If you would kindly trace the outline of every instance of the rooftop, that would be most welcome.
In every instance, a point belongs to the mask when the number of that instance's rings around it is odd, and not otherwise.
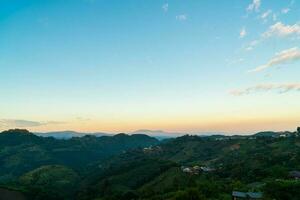
[[[245,192],[233,191],[232,194],[232,196],[236,197],[245,198],[250,197],[248,198],[258,199],[262,198],[263,194],[260,192]]]

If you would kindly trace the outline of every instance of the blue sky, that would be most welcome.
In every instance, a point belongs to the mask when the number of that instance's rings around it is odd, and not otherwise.
[[[37,131],[59,130],[70,129],[81,131],[106,131],[110,132],[131,131],[138,129],[163,129],[169,131],[194,132],[226,132],[243,133],[261,130],[292,130],[299,124],[300,110],[300,77],[300,2],[289,0],[272,1],[268,0],[230,0],[226,1],[208,0],[176,0],[172,1],[148,0],[45,0],[41,1],[27,0],[0,0],[0,129],[19,127]]]

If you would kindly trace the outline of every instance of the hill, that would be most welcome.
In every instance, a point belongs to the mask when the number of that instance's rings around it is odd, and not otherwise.
[[[292,134],[285,137],[223,136],[184,136],[165,140],[160,142],[154,138],[142,134],[132,135],[120,134],[113,136],[105,136],[101,137],[87,136],[65,140],[59,140],[52,138],[39,137],[25,130],[13,130],[0,133],[0,167],[2,186],[21,191],[31,199],[68,199],[89,200],[93,199],[110,200],[183,200],[189,199],[198,200],[208,199],[213,200],[231,200],[231,194],[233,190],[244,192],[254,191],[263,193],[263,199],[290,199],[295,200],[300,198],[300,185],[298,181],[291,178],[291,171],[298,171],[300,167],[300,137],[296,134]],[[61,188],[66,188],[61,192]]]
[[[54,199],[69,199],[73,198],[73,195],[76,190],[77,181],[79,181],[79,177],[77,173],[73,170],[69,168],[64,166],[54,165],[46,165],[48,166],[43,166],[26,173],[20,177],[18,181],[20,185],[26,189],[26,194],[29,199],[45,199],[49,198]]]
[[[145,135],[133,135],[131,136],[123,134],[116,135],[111,137],[109,136],[98,137],[94,136],[86,136],[78,138],[74,138],[67,140],[59,140],[54,138],[40,137],[33,134],[25,130],[15,129],[17,130],[11,130],[0,133],[0,182],[5,182],[13,180],[24,173],[44,165],[64,165],[79,170],[84,168],[89,164],[95,161],[100,161],[130,149],[147,147],[158,143],[158,140]]]
[[[300,197],[295,188],[300,189],[298,183],[294,182],[287,184],[277,184],[277,180],[289,181],[289,171],[300,169],[300,138],[296,137],[280,138],[274,138],[264,137],[255,139],[251,137],[247,138],[242,137],[237,139],[230,138],[223,140],[219,140],[213,137],[185,136],[169,140],[154,147],[141,150],[129,151],[126,153],[111,159],[99,168],[90,171],[92,179],[85,180],[84,185],[80,190],[80,199],[127,199],[129,194],[134,199],[231,199],[231,192],[235,190],[247,192],[248,191],[259,191],[264,193],[265,199],[273,199],[275,194],[270,186],[275,183],[278,197],[279,191],[286,194],[289,189],[293,194],[295,199]],[[143,170],[142,177],[139,172],[140,166]],[[138,176],[133,176],[135,169]],[[103,187],[107,188],[104,190],[98,189]],[[167,165],[163,165],[164,162],[170,163]],[[152,174],[153,171],[160,172]]]
[[[281,132],[265,131],[264,132],[260,132],[253,135],[253,136],[258,137],[284,137],[291,136],[296,134],[296,132],[291,132],[287,131]]]

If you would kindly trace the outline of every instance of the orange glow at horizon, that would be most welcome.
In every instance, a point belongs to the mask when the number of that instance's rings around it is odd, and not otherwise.
[[[83,132],[106,132],[110,133],[129,132],[141,129],[158,130],[163,130],[169,132],[185,133],[218,132],[233,134],[236,133],[244,134],[270,130],[276,131],[295,130],[296,127],[300,125],[298,118],[289,116],[277,116],[279,117],[260,118],[250,117],[245,118],[237,117],[225,118],[219,117],[212,118],[208,117],[190,118],[149,119],[125,120],[100,120],[78,121],[73,121],[65,123],[48,125],[33,127],[28,127],[29,130],[34,131],[43,131],[41,132],[54,131],[71,130]]]

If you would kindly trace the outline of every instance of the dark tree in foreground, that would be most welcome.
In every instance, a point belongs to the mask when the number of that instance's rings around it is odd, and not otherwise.
[[[297,133],[300,134],[300,127],[297,127]]]

